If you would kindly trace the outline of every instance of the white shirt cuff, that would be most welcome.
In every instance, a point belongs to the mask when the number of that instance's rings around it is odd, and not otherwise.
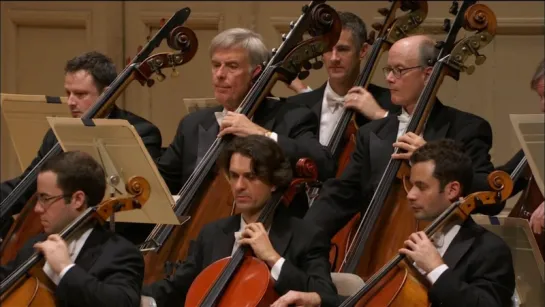
[[[386,112],[383,118],[386,118],[388,116],[389,112],[390,111],[386,111]]]
[[[437,280],[448,268],[449,267],[445,264],[441,264],[441,265],[437,267],[426,275],[427,278],[430,282],[433,285]]]
[[[313,89],[309,86],[305,87],[307,88],[301,90],[299,93],[303,93],[312,91]]]
[[[277,281],[281,272],[282,267],[285,261],[285,259],[284,258],[280,258],[274,265],[271,269],[271,275],[274,280]]]
[[[60,272],[59,277],[59,281],[60,283],[60,279],[61,281],[63,277],[68,271],[70,269],[74,266],[75,266],[75,264],[71,264],[67,266]]]
[[[276,142],[278,142],[278,136],[275,132],[271,132],[269,136],[270,138]]]

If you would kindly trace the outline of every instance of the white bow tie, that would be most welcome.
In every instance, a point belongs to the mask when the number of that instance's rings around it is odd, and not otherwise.
[[[406,113],[402,113],[402,114],[397,116],[398,119],[400,123],[409,123],[409,122],[411,118],[411,116],[410,116]]]
[[[329,91],[326,94],[326,98],[328,106],[329,107],[335,109],[344,105],[344,97],[339,96]]]

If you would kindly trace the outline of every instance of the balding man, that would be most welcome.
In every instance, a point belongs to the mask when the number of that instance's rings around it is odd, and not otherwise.
[[[373,121],[361,127],[357,135],[357,145],[349,163],[340,177],[326,181],[317,199],[306,214],[305,219],[314,221],[323,228],[330,237],[334,236],[358,211],[365,211],[376,189],[390,158],[401,159],[409,159],[413,152],[428,141],[444,138],[454,139],[462,144],[472,160],[475,179],[469,192],[489,189],[482,178],[490,173],[493,169],[489,153],[492,143],[492,132],[489,123],[482,118],[444,105],[437,100],[431,112],[422,136],[411,133],[403,133],[415,109],[418,99],[430,76],[432,69],[429,63],[438,56],[434,41],[426,36],[419,35],[405,38],[396,42],[389,51],[387,65],[383,69],[391,94],[392,103],[401,106],[402,110],[396,115]],[[393,155],[393,150],[397,147],[408,152]],[[498,210],[494,207],[494,212],[483,212],[489,214],[496,214]]]

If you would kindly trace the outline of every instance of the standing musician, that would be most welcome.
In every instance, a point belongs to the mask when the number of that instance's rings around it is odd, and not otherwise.
[[[96,102],[99,97],[117,77],[116,69],[111,59],[95,50],[77,56],[67,62],[65,68],[64,86],[68,100],[68,106],[74,119],[80,117]],[[158,128],[147,120],[114,105],[107,119],[124,119],[134,126],[146,147],[151,157],[155,158],[160,155],[162,142],[161,134]],[[53,132],[50,128],[45,135],[37,155],[24,172],[18,177],[1,183],[0,201],[4,199],[53,147],[58,142]],[[136,244],[141,243],[152,229],[147,225],[129,226],[120,222],[117,227],[120,232]],[[17,201],[14,212],[5,213],[10,215],[19,213],[36,190],[35,185],[22,198]]]
[[[144,287],[143,293],[152,297],[157,301],[157,306],[180,306],[184,301],[188,290],[194,280],[201,271],[217,260],[228,257],[234,253],[240,244],[246,244],[251,247],[256,257],[265,262],[270,269],[276,292],[283,294],[290,290],[313,291],[335,295],[336,291],[330,276],[330,265],[328,260],[329,248],[329,241],[317,226],[289,215],[281,203],[274,214],[271,228],[266,230],[262,223],[256,223],[261,212],[271,197],[272,191],[281,191],[290,184],[292,176],[290,164],[279,145],[269,138],[257,134],[245,137],[236,137],[225,148],[218,161],[219,166],[225,173],[229,180],[239,214],[218,220],[204,226],[196,240],[190,248],[187,259],[178,267],[173,276]]]
[[[39,172],[37,182],[38,199],[34,211],[38,213],[45,232],[27,242],[18,254],[15,260],[0,268],[0,276],[2,280],[30,257],[36,249],[44,255],[46,261],[43,271],[57,287],[55,291],[58,306],[113,306],[138,306],[144,271],[143,257],[138,249],[126,239],[105,229],[99,224],[84,229],[75,235],[75,239],[68,244],[57,234],[73,221],[89,207],[98,205],[103,199],[106,186],[104,169],[90,156],[82,152],[73,151],[60,153],[44,163]]]
[[[437,55],[434,41],[426,36],[418,35],[401,39],[393,44],[388,55],[388,65],[383,69],[390,89],[393,104],[402,106],[401,114],[370,122],[359,129],[356,139],[356,147],[346,168],[340,177],[326,181],[318,197],[304,218],[313,221],[322,227],[331,239],[360,209],[364,212],[379,182],[390,157],[396,159],[409,159],[414,150],[431,140],[442,138],[450,138],[461,142],[473,160],[473,171],[476,177],[487,176],[493,169],[489,153],[492,143],[492,132],[489,123],[480,117],[444,105],[437,100],[431,112],[422,137],[410,132],[403,134],[421,93],[424,88],[432,70],[428,63],[436,59]],[[483,180],[476,180],[480,185],[474,184],[471,191],[490,190]],[[408,152],[392,154],[395,146]]]
[[[511,298],[514,292],[515,280],[513,264],[510,249],[501,238],[475,223],[470,216],[464,223],[452,223],[445,226],[442,232],[438,232],[429,239],[424,232],[412,233],[399,252],[408,256],[416,267],[426,278],[430,285],[428,293],[432,306],[454,307],[465,306],[511,306]],[[412,186],[407,197],[417,219],[431,221],[435,219],[453,203],[466,193],[473,179],[472,162],[460,144],[450,139],[440,139],[427,143],[415,151],[410,157],[411,169],[410,181]],[[271,306],[278,307],[293,304],[309,306],[339,306],[344,298],[314,293],[291,292],[280,298]]]
[[[536,91],[540,98],[540,104],[541,112],[545,112],[545,59],[543,59],[537,68],[531,81],[531,86],[532,90]],[[545,229],[544,203],[543,201],[532,214],[529,221],[533,232],[540,235]],[[521,148],[505,165],[496,168],[511,174],[524,157],[524,153]],[[514,184],[513,191],[511,195],[514,196],[524,189],[528,184],[528,179],[521,175],[518,180]]]
[[[252,86],[252,81],[261,71],[261,64],[268,60],[269,52],[263,43],[260,35],[250,30],[241,28],[234,28],[223,31],[211,41],[210,54],[215,99],[222,106],[206,108],[189,114],[180,121],[174,140],[157,162],[158,168],[172,193],[176,195],[216,138],[230,134],[238,136],[263,135],[277,141],[294,166],[300,157],[308,157],[316,163],[319,176],[324,179],[332,176],[334,169],[332,159],[327,150],[320,145],[314,133],[318,129],[319,123],[315,115],[306,108],[269,98],[265,99],[259,106],[250,120],[243,114],[235,112],[238,107]]]
[[[329,78],[327,82],[318,89],[287,98],[287,102],[294,102],[309,107],[320,120],[320,126],[317,132],[321,144],[327,145],[330,137],[342,113],[342,107],[353,109],[356,113],[356,121],[359,127],[372,120],[379,119],[386,117],[390,111],[394,112],[399,111],[400,107],[391,103],[389,90],[369,83],[368,91],[360,86],[353,86],[360,72],[360,62],[365,56],[369,46],[366,42],[367,38],[366,24],[355,14],[348,12],[338,12],[342,25],[342,30],[338,41],[331,51],[324,53],[323,57]],[[299,83],[295,83],[296,90],[301,90]]]

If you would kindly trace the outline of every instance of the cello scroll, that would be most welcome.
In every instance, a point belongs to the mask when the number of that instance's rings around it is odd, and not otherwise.
[[[96,213],[104,221],[108,219],[114,213],[118,211],[127,211],[135,209],[139,209],[146,203],[150,196],[150,184],[144,177],[138,176],[134,176],[128,179],[126,186],[126,190],[129,194],[129,196],[121,197],[113,197],[102,202],[97,208]]]

